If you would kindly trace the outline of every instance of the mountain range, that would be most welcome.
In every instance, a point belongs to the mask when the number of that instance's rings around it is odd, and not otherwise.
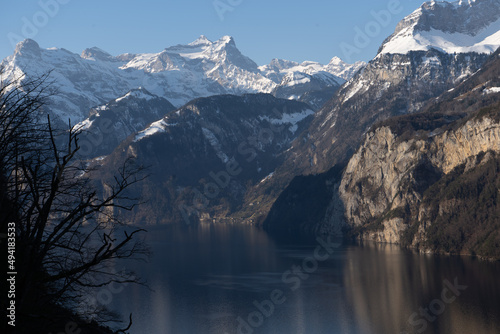
[[[419,50],[403,49],[398,53],[386,53],[382,48],[375,58],[337,91],[334,95],[316,114],[309,129],[301,135],[287,155],[284,163],[269,181],[256,187],[247,198],[243,209],[250,214],[256,201],[266,203],[261,212],[269,212],[270,205],[295,176],[303,174],[319,174],[324,173],[337,164],[346,163],[359,146],[364,136],[373,124],[391,117],[417,112],[422,108],[426,101],[443,93],[452,88],[479,70],[490,56],[490,52],[478,53],[479,52],[449,53],[437,49],[429,45],[427,49]],[[405,27],[408,36],[417,36],[426,29],[418,22],[445,22],[438,31],[435,36],[446,36],[445,32],[456,28],[463,19],[462,11],[490,12],[490,7],[484,5],[491,0],[484,0],[468,3],[458,2],[427,2],[399,23],[394,34],[387,38],[383,45],[398,39],[400,28]],[[298,195],[294,205],[299,206],[300,201],[310,197],[304,193],[304,197]],[[324,219],[310,214],[308,219],[319,221]],[[490,26],[485,24],[480,32],[489,31]],[[479,31],[472,29],[468,32],[471,36]],[[260,201],[263,195],[267,200]],[[500,12],[495,17],[500,18]],[[495,47],[500,46],[500,41]]]
[[[196,98],[222,94],[275,93],[279,97],[300,100],[305,93],[326,91],[331,93],[364,66],[363,61],[350,65],[335,57],[326,66],[315,62],[305,62],[301,64],[295,62],[275,59],[269,65],[259,66],[239,51],[233,38],[227,35],[214,42],[209,41],[204,35],[195,41],[186,45],[171,46],[158,53],[133,54],[127,53],[115,57],[96,47],[86,49],[79,55],[62,48],[41,49],[35,41],[28,39],[18,44],[14,54],[4,59],[0,65],[3,70],[3,78],[21,77],[24,73],[30,76],[42,75],[50,72],[49,78],[53,81],[58,93],[51,97],[50,109],[57,117],[65,122],[69,118],[76,122],[82,121],[89,116],[89,110],[124,95],[132,89],[144,88],[149,92],[166,99],[178,108]],[[316,93],[314,104],[318,107],[329,98],[331,94],[319,99]]]
[[[94,181],[104,185],[115,168],[132,156],[140,164],[151,166],[151,177],[131,191],[147,203],[131,212],[122,212],[134,224],[149,224],[229,219],[261,224],[271,233],[312,232],[341,234],[361,239],[404,244],[428,251],[477,254],[487,257],[500,257],[495,250],[500,248],[497,222],[499,216],[498,171],[500,148],[498,105],[500,95],[498,51],[500,44],[500,2],[496,0],[461,0],[453,2],[428,1],[400,22],[392,35],[383,42],[376,57],[368,63],[346,64],[335,56],[328,65],[273,59],[269,65],[259,66],[237,49],[233,38],[226,36],[213,43],[203,36],[189,44],[169,47],[158,53],[111,55],[98,48],[87,49],[78,55],[63,49],[42,49],[32,40],[21,41],[14,54],[2,61],[3,77],[40,75],[50,70],[59,92],[51,98],[50,109],[62,120],[69,118],[78,123],[89,153],[83,158],[101,169]],[[474,232],[467,220],[480,219],[480,228]]]
[[[447,53],[431,44],[424,49],[400,49],[398,53],[387,53],[383,46],[399,38],[400,29],[407,29],[408,36],[418,36],[423,31],[432,32],[440,23],[438,36],[469,27],[465,34],[472,36],[492,32],[490,22],[496,22],[500,15],[494,11],[498,2],[479,1],[429,2],[401,22],[393,35],[386,40],[377,57],[340,89],[328,103],[316,113],[310,127],[293,145],[285,162],[264,185],[252,190],[255,195],[246,199],[250,202],[266,193],[273,204],[263,223],[266,229],[275,233],[314,231],[351,235],[359,239],[401,244],[429,252],[472,254],[493,258],[499,258],[500,239],[498,235],[500,211],[498,192],[498,153],[500,149],[499,122],[499,94],[498,82],[500,67],[498,51],[491,53],[500,43],[492,44],[490,49]],[[484,15],[482,21],[464,20],[464,12]],[[482,29],[462,23],[482,22]],[[286,184],[284,191],[272,192]],[[275,202],[273,194],[279,195]],[[260,210],[268,213],[267,207]]]
[[[150,177],[132,189],[132,193],[146,202],[125,215],[132,221],[150,224],[178,222],[185,220],[192,223],[204,218],[223,217],[238,210],[248,189],[252,186],[271,176],[273,171],[283,162],[283,154],[302,131],[308,127],[315,111],[303,102],[276,98],[269,94],[248,94],[243,96],[223,95],[196,99],[122,141],[112,153],[103,159],[96,159],[92,162],[100,168],[103,176],[96,178],[105,182],[114,175],[110,173],[132,157],[143,166],[149,166]]]

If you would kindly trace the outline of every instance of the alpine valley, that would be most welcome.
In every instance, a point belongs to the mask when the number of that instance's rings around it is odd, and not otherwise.
[[[474,254],[488,258],[500,258],[500,53],[500,0],[461,0],[453,2],[428,1],[400,22],[392,35],[383,42],[375,58],[367,63],[348,64],[334,56],[328,64],[273,59],[269,65],[259,66],[239,51],[233,38],[226,36],[214,42],[202,36],[190,44],[171,46],[158,53],[111,55],[97,47],[86,49],[79,55],[62,48],[43,49],[31,38],[19,43],[13,54],[1,61],[2,80],[48,74],[56,92],[48,98],[47,108],[58,126],[64,126],[69,118],[81,132],[81,159],[99,170],[92,177],[104,193],[112,171],[132,157],[139,165],[150,166],[148,179],[127,190],[145,202],[131,211],[116,211],[132,224],[151,225],[180,222],[229,221],[262,225],[271,234],[321,233],[413,247],[428,252]]]

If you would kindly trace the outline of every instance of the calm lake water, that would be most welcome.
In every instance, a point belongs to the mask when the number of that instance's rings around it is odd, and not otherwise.
[[[150,229],[147,238],[153,252],[150,263],[127,262],[126,266],[135,270],[148,282],[152,291],[140,286],[128,286],[122,291],[113,295],[111,308],[125,315],[133,313],[134,322],[131,334],[222,334],[245,333],[266,334],[409,333],[500,333],[500,264],[483,262],[476,259],[418,254],[389,245],[328,245],[328,241],[307,240],[277,241],[261,230],[250,226],[223,224],[201,224],[197,227],[171,226]]]

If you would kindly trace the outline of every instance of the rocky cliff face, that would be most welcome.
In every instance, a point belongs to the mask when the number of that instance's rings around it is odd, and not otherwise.
[[[398,242],[405,227],[401,224],[402,208],[422,200],[424,192],[465,159],[453,152],[452,142],[463,142],[465,153],[467,137],[464,133],[465,125],[460,122],[484,107],[494,105],[499,85],[499,66],[494,64],[498,59],[498,52],[492,55],[500,43],[498,36],[499,12],[498,2],[492,0],[458,1],[451,3],[430,1],[400,22],[395,32],[383,43],[377,56],[336,92],[332,99],[317,112],[309,128],[293,143],[284,163],[267,183],[259,184],[247,198],[247,203],[254,204],[256,198],[267,196],[265,212],[270,208],[264,226],[286,225],[278,212],[286,211],[288,217],[300,217],[299,212],[311,210],[327,214],[318,218],[308,230],[340,230],[346,220],[337,212],[347,210],[349,226],[357,228],[379,230],[381,225],[386,224],[386,233],[379,241]],[[291,193],[295,179],[302,174],[311,174],[312,182],[319,182],[322,189],[328,188],[330,201],[327,208],[308,207],[303,199],[315,196],[314,191],[304,194],[304,189],[295,189],[295,195]],[[347,177],[324,177],[333,169],[349,162]],[[290,226],[304,229],[302,222],[290,219]],[[460,140],[442,136],[446,127],[449,136],[456,135]],[[433,138],[435,147],[431,151],[429,138]],[[290,188],[280,195],[279,191],[289,184]],[[379,126],[381,122],[388,122],[388,127]],[[440,163],[436,163],[445,155],[449,156]],[[456,132],[460,123],[462,132]],[[471,150],[470,155],[477,154],[476,150]],[[388,164],[381,166],[374,161]]]
[[[500,227],[500,114],[498,79],[500,62],[496,53],[482,70],[452,91],[448,92],[427,106],[427,112],[393,118],[377,125],[366,134],[364,142],[350,160],[344,172],[339,189],[340,198],[345,208],[345,220],[357,237],[378,242],[393,243],[416,247],[426,251],[474,254],[495,258],[499,257],[500,237],[497,232]],[[345,224],[341,218],[336,224]]]
[[[340,197],[345,207],[345,218],[360,238],[380,242],[410,245],[427,250],[466,253],[475,253],[486,256],[498,256],[497,252],[483,248],[492,246],[484,245],[485,240],[492,233],[493,245],[499,241],[495,231],[499,222],[498,165],[500,154],[500,125],[498,116],[500,105],[495,105],[494,114],[472,117],[459,126],[449,125],[431,130],[421,130],[411,139],[403,140],[388,127],[383,125],[367,135],[366,140],[350,161],[344,173],[339,190]],[[438,236],[433,231],[447,229],[446,234]],[[449,245],[449,239],[455,234],[459,235]],[[468,220],[464,225],[461,219]],[[462,211],[469,206],[468,212]]]
[[[346,168],[339,173],[331,174],[340,164],[325,173],[310,177],[310,184],[316,184],[315,190],[308,191],[308,187],[296,187],[298,176],[284,193],[280,195],[264,223],[268,230],[287,228],[331,233],[343,230],[359,238],[387,243],[393,243],[416,247],[426,251],[473,254],[495,258],[500,257],[500,191],[500,52],[496,51],[476,73],[438,96],[419,103],[418,112],[392,116],[371,126],[363,137],[362,143],[349,159]],[[318,208],[319,199],[312,206],[305,200],[326,192],[329,197],[328,205]],[[300,211],[311,212],[314,219],[311,225],[295,219]],[[363,74],[369,72],[373,76],[383,72],[368,65]],[[288,218],[283,220],[283,210]],[[343,115],[339,114],[336,125]]]
[[[247,208],[256,202],[265,203],[266,207],[261,207],[260,211],[266,212],[278,196],[280,191],[289,184],[294,177],[301,174],[312,174],[325,173],[335,165],[347,162],[360,144],[364,135],[374,123],[396,116],[414,113],[424,106],[427,101],[453,88],[463,80],[479,70],[489,56],[485,54],[462,54],[452,55],[432,50],[410,52],[406,54],[384,54],[373,60],[335,93],[334,97],[317,112],[309,128],[299,136],[287,153],[285,162],[276,172],[269,182],[258,185],[246,198]],[[300,208],[302,203],[297,202],[295,207]],[[265,197],[265,201],[260,200]]]
[[[423,131],[414,138],[402,141],[387,125],[367,134],[365,141],[350,161],[345,171],[339,191],[346,210],[346,218],[353,226],[363,226],[374,223],[384,225],[383,231],[369,234],[369,238],[385,242],[400,242],[399,237],[393,234],[394,230],[400,231],[404,229],[403,220],[394,216],[401,212],[406,212],[418,207],[422,200],[424,192],[444,175],[448,174],[457,167],[465,163],[467,171],[476,167],[474,157],[489,151],[500,153],[500,123],[488,117],[471,119],[457,129],[446,130],[439,134],[434,133],[441,130]],[[382,216],[382,220],[377,221]]]
[[[398,243],[434,250],[461,252],[480,252],[486,255],[492,254],[481,248],[488,236],[480,238],[474,233],[490,233],[498,220],[496,210],[500,210],[496,185],[495,167],[500,151],[500,80],[498,76],[500,69],[500,60],[497,51],[479,72],[453,89],[428,103],[421,113],[392,118],[376,125],[366,134],[364,142],[350,160],[344,172],[339,189],[340,198],[345,207],[345,219],[359,237],[381,242]],[[450,236],[460,229],[460,241],[454,240],[451,245],[443,241],[444,236],[437,237],[429,231],[440,231],[444,226],[452,230]],[[484,225],[475,232],[469,231],[471,224]],[[458,226],[465,217],[469,220],[468,225]],[[487,208],[470,204],[487,202]],[[474,240],[476,244],[464,246]]]
[[[298,153],[295,163],[302,158],[301,164],[314,172],[323,172],[339,161],[339,158],[346,157],[349,150],[355,150],[363,134],[376,122],[394,116],[416,112],[422,107],[427,100],[440,94],[454,87],[462,80],[468,77],[481,68],[489,56],[476,54],[466,54],[450,55],[433,50],[412,52],[404,55],[398,54],[384,54],[372,61],[350,81],[340,89],[334,98],[317,113],[308,133],[304,135],[304,144],[296,145]]]

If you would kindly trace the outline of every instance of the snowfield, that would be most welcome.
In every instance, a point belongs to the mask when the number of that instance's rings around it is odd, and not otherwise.
[[[424,51],[435,49],[449,54],[474,52],[481,53],[493,53],[500,45],[500,6],[496,0],[480,1],[466,0],[451,2],[438,2],[434,1],[428,2],[401,21],[396,31],[383,45],[379,54],[406,54],[411,51]],[[458,20],[448,24],[455,31],[451,32],[443,27],[438,27],[440,23],[432,19],[437,15],[444,12]],[[484,6],[488,6],[489,12],[484,11]]]

